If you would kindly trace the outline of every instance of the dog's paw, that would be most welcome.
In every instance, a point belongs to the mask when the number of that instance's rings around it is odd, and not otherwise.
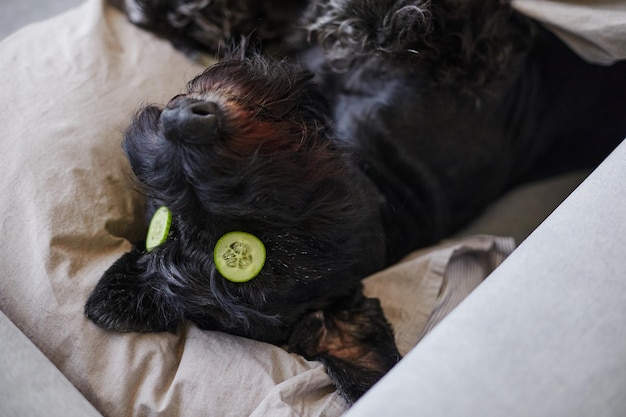
[[[92,292],[85,306],[85,315],[97,325],[110,330],[133,332],[150,332],[175,331],[182,320],[182,315],[173,299],[167,296],[167,292],[159,288],[158,278],[147,280],[141,276],[136,262],[143,253],[136,249],[123,256],[106,271]]]
[[[301,354],[307,358],[321,361],[339,392],[350,404],[359,398],[390,369],[399,361],[401,357],[396,347],[392,329],[384,316],[378,300],[366,298],[362,299],[343,310],[317,311],[304,317],[295,327],[290,338],[289,345],[291,351]]]

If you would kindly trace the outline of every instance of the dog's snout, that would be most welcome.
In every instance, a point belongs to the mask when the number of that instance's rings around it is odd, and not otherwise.
[[[196,143],[207,143],[215,139],[219,133],[220,117],[220,111],[219,107],[216,103],[191,99],[181,100],[181,101],[170,107],[166,107],[162,112],[160,118],[160,122],[164,133],[167,139],[171,141],[176,141]]]

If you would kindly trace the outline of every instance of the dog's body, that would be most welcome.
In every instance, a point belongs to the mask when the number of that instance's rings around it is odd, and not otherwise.
[[[126,331],[173,331],[187,318],[205,329],[220,330],[278,344],[287,343],[293,351],[323,361],[342,395],[353,402],[400,359],[391,332],[377,301],[362,297],[360,280],[413,250],[441,239],[469,220],[503,191],[522,180],[587,163],[595,164],[626,135],[625,67],[600,68],[584,63],[555,39],[498,2],[330,1],[313,4],[303,16],[317,42],[282,62],[258,55],[223,60],[189,83],[188,92],[174,98],[165,108],[151,105],[141,110],[127,131],[124,146],[134,171],[148,199],[149,215],[159,206],[168,206],[174,215],[169,239],[149,253],[140,244],[107,271],[87,302],[86,315],[103,327]],[[224,279],[213,264],[212,249],[223,234],[238,229],[254,234],[266,245],[267,260],[260,274],[248,283],[233,283]]]

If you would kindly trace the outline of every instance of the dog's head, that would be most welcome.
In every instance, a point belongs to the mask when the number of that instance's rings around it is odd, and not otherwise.
[[[255,58],[223,61],[210,68],[189,83],[187,92],[172,99],[165,107],[147,106],[139,112],[126,133],[124,147],[132,167],[151,206],[167,206],[173,214],[172,228],[168,240],[147,255],[143,265],[151,276],[165,277],[163,284],[184,304],[185,314],[201,325],[272,341],[285,336],[288,327],[306,311],[327,306],[335,298],[345,297],[359,287],[359,278],[381,266],[380,254],[384,253],[373,240],[376,210],[368,201],[362,178],[340,143],[332,139],[325,102],[309,74],[290,64]],[[265,246],[268,258],[257,278],[245,283],[231,283],[222,277],[213,262],[213,248],[220,237],[231,231],[245,231],[258,237]],[[284,332],[277,334],[281,324]]]

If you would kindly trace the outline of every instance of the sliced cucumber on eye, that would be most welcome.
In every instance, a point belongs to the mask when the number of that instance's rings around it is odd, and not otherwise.
[[[162,206],[157,209],[152,218],[149,226],[146,241],[146,250],[151,251],[165,242],[169,234],[172,220],[172,213],[166,206]]]
[[[247,232],[234,231],[226,234],[219,239],[214,250],[214,262],[219,273],[225,278],[230,281],[240,283],[249,281],[258,275],[265,264],[266,254],[265,245],[255,236]]]

